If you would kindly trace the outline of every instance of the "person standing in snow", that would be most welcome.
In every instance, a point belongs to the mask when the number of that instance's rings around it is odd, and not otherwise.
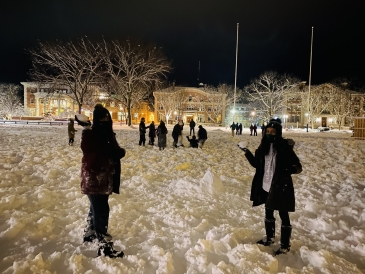
[[[234,122],[230,125],[232,136],[233,138],[234,136],[235,130],[236,128],[236,124]]]
[[[145,119],[146,118],[142,117],[139,125],[139,131],[140,137],[139,142],[139,146],[143,145],[144,146],[145,146],[146,136],[145,138],[146,130],[150,126],[146,127],[145,124]]]
[[[250,136],[252,136],[253,131],[254,127],[252,123],[250,126]]]
[[[178,120],[180,121],[174,126],[172,133],[172,136],[174,141],[173,142],[173,146],[177,148],[179,143],[179,146],[184,146],[182,142],[182,133],[184,124],[182,120]]]
[[[124,252],[114,250],[111,240],[111,236],[108,232],[109,208],[108,199],[112,192],[119,194],[120,178],[120,159],[125,156],[125,150],[119,146],[112,128],[112,120],[109,111],[100,104],[96,104],[93,113],[93,123],[92,127],[84,127],[81,140],[81,147],[83,154],[81,172],[81,193],[87,195],[90,202],[90,207],[83,238],[84,242],[90,242],[97,240],[99,244],[98,252],[98,256],[104,255],[112,258],[119,257],[123,257]]]
[[[158,142],[159,150],[164,150],[166,146],[166,138],[168,131],[166,127],[164,122],[162,121],[161,120],[160,124],[157,129]]]
[[[68,130],[69,144],[71,146],[73,145],[75,136],[75,132],[78,130],[75,130],[74,125],[74,121],[71,117],[69,120],[68,126]]]
[[[294,141],[290,139],[282,139],[282,128],[280,119],[271,119],[266,128],[266,133],[262,138],[261,142],[254,155],[248,150],[241,141],[238,146],[245,152],[245,156],[249,162],[256,170],[252,183],[250,200],[253,201],[253,206],[258,206],[265,203],[265,222],[266,238],[256,242],[265,246],[269,246],[275,241],[275,225],[274,210],[278,210],[281,221],[281,234],[280,241],[281,245],[274,255],[284,254],[290,251],[290,241],[292,228],[289,217],[289,212],[295,212],[295,202],[293,182],[291,176],[293,174],[299,174],[302,170],[302,166],[299,159],[293,149]]]
[[[192,132],[194,136],[195,134],[195,126],[196,124],[194,120],[192,118],[189,125],[190,127],[190,137],[192,134]]]
[[[243,127],[241,122],[239,125],[239,135],[242,135],[242,129]]]
[[[205,128],[204,129],[202,125],[199,125],[199,129],[197,133],[198,138],[199,148],[201,148],[202,149],[204,144],[207,139],[207,132]]]
[[[154,145],[154,140],[156,136],[156,130],[155,125],[153,120],[149,126],[149,145],[155,146]]]
[[[254,136],[257,136],[257,126],[255,123],[253,127]]]

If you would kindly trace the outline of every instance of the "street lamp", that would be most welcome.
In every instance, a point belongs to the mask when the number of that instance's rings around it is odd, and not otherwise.
[[[252,118],[252,124],[254,121],[255,111],[253,111],[251,112]]]

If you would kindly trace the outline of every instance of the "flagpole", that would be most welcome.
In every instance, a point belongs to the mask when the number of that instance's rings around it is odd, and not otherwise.
[[[234,103],[233,114],[235,113],[236,109],[236,93],[237,77],[237,66],[238,50],[238,35],[239,27],[239,23],[237,23],[237,28],[236,45],[236,53],[235,70],[235,74],[234,91]]]
[[[312,25],[311,38],[311,44],[310,57],[310,61],[309,78],[308,95],[308,119],[307,124],[309,121],[310,117],[311,118],[310,114],[311,110],[310,104],[311,88],[311,81],[312,65],[312,61],[313,43],[313,32],[314,28]],[[307,125],[307,133],[308,131],[308,124]]]

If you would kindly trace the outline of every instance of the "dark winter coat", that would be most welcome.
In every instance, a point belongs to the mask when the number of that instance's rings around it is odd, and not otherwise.
[[[179,135],[182,135],[182,126],[181,126],[178,124],[176,124],[173,129],[172,133],[172,137],[174,138],[178,138]]]
[[[295,210],[295,201],[293,181],[290,173],[297,174],[302,171],[302,166],[299,159],[295,153],[289,139],[289,140],[281,138],[280,145],[277,150],[276,161],[276,165],[270,190],[267,196],[262,187],[264,173],[265,156],[261,146],[255,151],[255,157],[249,150],[244,154],[249,162],[256,170],[252,183],[251,190],[250,200],[253,201],[253,206],[258,206],[265,203],[265,207],[275,210],[280,210],[294,212]],[[296,171],[288,172],[288,170],[294,169]]]
[[[75,137],[75,133],[76,131],[74,127],[74,122],[72,121],[71,123],[71,120],[68,124],[68,136],[69,138],[73,138]]]
[[[156,129],[154,123],[151,123],[149,127],[149,137],[156,137]]]
[[[206,129],[202,127],[203,128],[199,128],[198,133],[197,131],[198,140],[206,140],[207,138],[207,133]]]
[[[232,130],[233,132],[236,128],[236,124],[233,123],[230,127]]]
[[[118,145],[114,132],[111,138],[112,142],[105,145],[102,145],[98,140],[96,132],[90,128],[85,128],[82,133],[81,143],[81,147],[83,154],[81,172],[81,192],[84,194],[101,194],[110,195],[112,192],[119,193],[120,179],[121,168],[120,165],[120,159],[125,156],[125,150]]]
[[[190,123],[190,128],[194,128],[196,124],[194,120],[191,120]]]
[[[194,148],[198,148],[198,143],[199,143],[198,139],[192,139],[194,138],[190,139],[188,138],[190,137],[186,136],[188,141],[189,141],[191,147]]]
[[[157,129],[158,141],[158,146],[160,147],[164,147],[162,148],[166,147],[166,135],[168,132],[168,131],[166,127],[164,123],[163,125],[160,124]]]
[[[140,135],[142,135],[146,133],[146,129],[150,127],[149,126],[147,127],[146,127],[144,122],[141,121],[139,125],[139,131]]]

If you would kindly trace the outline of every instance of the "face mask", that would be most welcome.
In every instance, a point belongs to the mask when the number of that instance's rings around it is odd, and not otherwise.
[[[267,134],[265,135],[267,139],[269,142],[269,143],[273,143],[275,140],[276,135],[275,137],[275,135]]]

